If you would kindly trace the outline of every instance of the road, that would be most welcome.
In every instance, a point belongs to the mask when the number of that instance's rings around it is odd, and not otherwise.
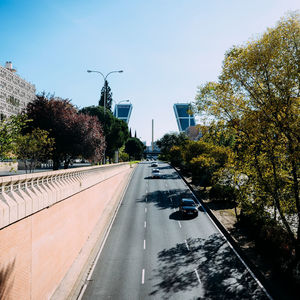
[[[159,167],[162,177],[158,179],[151,179],[151,162],[142,162],[136,168],[108,237],[83,294],[82,299],[209,299],[269,299],[217,229],[205,212],[200,206],[198,218],[184,219],[178,212],[179,199],[183,197],[192,197],[191,193],[174,169],[167,164],[159,162]]]

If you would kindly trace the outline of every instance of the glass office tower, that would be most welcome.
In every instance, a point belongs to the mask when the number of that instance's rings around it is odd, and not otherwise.
[[[191,113],[191,105],[188,103],[177,103],[173,105],[175,116],[180,133],[186,131],[187,128],[191,126],[195,126],[195,118],[193,114],[189,114]]]
[[[116,104],[114,108],[114,115],[115,117],[124,121],[128,124],[129,122],[130,117],[132,109],[132,104],[128,103],[130,104]]]

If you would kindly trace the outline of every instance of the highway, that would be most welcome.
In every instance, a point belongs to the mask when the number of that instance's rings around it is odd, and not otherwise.
[[[83,294],[82,299],[216,299],[269,299],[263,290],[230,247],[200,205],[198,217],[190,219],[183,218],[178,211],[179,198],[193,196],[174,169],[167,164],[160,162],[158,166],[161,173],[161,179],[151,179],[151,162],[146,161],[139,164],[136,168],[104,246]]]

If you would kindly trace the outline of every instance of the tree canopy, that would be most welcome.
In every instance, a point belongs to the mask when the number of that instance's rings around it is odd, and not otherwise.
[[[113,116],[113,115],[107,108],[104,113],[104,107],[100,106],[89,106],[91,107],[86,107],[80,110],[81,113],[86,114],[97,117],[98,121],[102,124],[106,141],[106,155],[112,158],[115,152],[124,145],[127,140],[129,136],[128,128],[127,123]]]
[[[125,151],[131,158],[138,159],[138,160],[142,158],[145,147],[143,143],[137,138],[129,138],[125,145]]]
[[[245,185],[240,187],[242,192],[243,188],[246,196],[241,205],[254,207],[261,214],[266,214],[267,208],[273,205],[275,209],[275,219],[277,211],[295,247],[298,262],[300,258],[300,226],[299,171],[300,113],[300,59],[300,23],[298,14],[291,14],[284,18],[273,28],[268,29],[262,36],[243,45],[233,47],[226,53],[220,77],[218,82],[210,82],[200,87],[197,96],[197,104],[199,111],[213,115],[215,119],[226,123],[227,127],[234,132],[236,153],[234,167],[238,174],[244,174],[248,180]],[[295,236],[290,224],[287,220],[287,214],[293,212],[297,217],[297,235]]]
[[[37,96],[36,100],[28,104],[27,109],[28,117],[33,121],[28,124],[29,125],[25,132],[31,131],[35,128],[39,128],[48,131],[50,137],[54,139],[55,142],[53,152],[54,170],[59,167],[60,162],[64,161],[66,169],[67,168],[71,159],[80,156],[84,158],[97,161],[101,160],[105,146],[105,141],[101,125],[95,117],[79,114],[74,106],[70,102],[68,99],[61,99],[43,94]]]

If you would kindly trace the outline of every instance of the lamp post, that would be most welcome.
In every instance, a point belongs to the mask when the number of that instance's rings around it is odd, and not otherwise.
[[[87,70],[88,73],[96,73],[100,74],[103,78],[104,82],[104,88],[105,86],[104,93],[104,116],[105,114],[106,106],[107,90],[106,81],[108,76],[113,73],[123,73],[123,70],[113,71],[112,71],[108,73],[104,76],[104,74],[102,72],[94,70]],[[104,151],[104,164],[106,163],[105,150]]]

